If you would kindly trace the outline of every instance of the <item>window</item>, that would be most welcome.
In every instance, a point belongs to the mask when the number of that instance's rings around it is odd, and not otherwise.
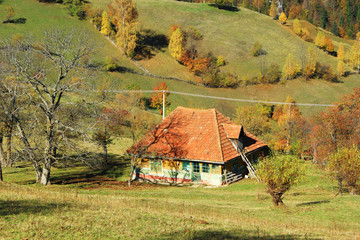
[[[200,168],[199,163],[195,162],[193,162],[193,172],[198,173],[200,172]]]
[[[183,161],[182,164],[182,170],[184,170],[191,171],[191,167],[190,162],[186,161]]]
[[[209,168],[210,170],[209,165],[210,164],[203,163],[202,166],[202,172],[207,173],[209,173]]]
[[[150,171],[157,172],[162,172],[162,166],[161,161],[156,161],[152,160],[150,163]]]
[[[211,172],[217,174],[221,174],[221,170],[220,172],[221,168],[219,165],[212,164]]]

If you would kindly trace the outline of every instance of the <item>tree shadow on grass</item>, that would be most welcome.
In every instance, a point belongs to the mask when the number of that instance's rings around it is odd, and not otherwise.
[[[72,184],[82,184],[91,185],[98,184],[96,185],[107,183],[116,182],[116,178],[124,176],[127,168],[129,168],[129,161],[123,156],[109,154],[108,159],[108,164],[102,164],[101,167],[89,169],[88,171],[79,173],[68,172],[64,173],[63,172],[58,174],[54,173],[51,178],[51,184],[65,185]],[[70,165],[65,167],[71,167]],[[97,156],[100,158],[102,156]]]
[[[3,21],[4,24],[8,23],[21,24],[25,24],[27,19],[25,18],[17,18],[15,19],[14,19]]]
[[[322,200],[324,201],[319,201],[307,202],[298,204],[295,206],[305,206],[316,205],[325,203],[329,203],[331,201],[327,200]]]
[[[134,59],[137,60],[150,59],[155,56],[158,52],[164,52],[163,48],[167,47],[168,45],[168,41],[167,37],[163,34],[159,34],[154,31],[149,29],[144,29],[146,30],[141,30],[137,35],[137,45],[135,49],[135,54]]]
[[[55,209],[61,209],[67,206],[71,206],[69,204],[65,204],[61,203],[62,204],[54,203],[46,203],[33,200],[4,200],[0,199],[0,216],[5,216],[23,214],[21,213],[31,214],[42,213],[46,214],[47,212],[52,210]]]
[[[205,230],[198,230],[200,231],[180,232],[176,232],[166,235],[162,235],[156,239],[172,239],[195,240],[203,240],[201,239],[211,240],[260,240],[258,239],[265,240],[277,240],[282,239],[291,240],[300,239],[304,239],[304,236],[287,234],[281,235],[269,235],[260,230],[258,231],[251,231],[247,230],[237,231],[227,231]],[[307,235],[306,239],[312,240],[316,240],[320,238],[312,238]]]
[[[121,66],[117,65],[115,65],[108,70],[110,72],[126,73],[138,74],[140,73],[135,70],[134,69]]]
[[[213,3],[207,5],[209,5],[209,6],[218,8],[219,9],[229,11],[236,12],[240,11],[239,8],[238,8],[234,6],[224,5],[220,6],[222,5],[217,5]]]

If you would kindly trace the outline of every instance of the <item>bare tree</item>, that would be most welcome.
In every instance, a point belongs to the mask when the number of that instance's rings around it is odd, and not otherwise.
[[[34,149],[42,148],[41,161],[37,162],[36,156],[32,156],[35,163],[42,164],[33,167],[41,171],[41,176],[40,180],[41,184],[46,185],[50,183],[50,176],[51,168],[55,161],[64,156],[57,152],[66,143],[71,131],[77,131],[72,125],[66,125],[61,113],[65,105],[77,105],[69,100],[64,96],[82,84],[78,77],[79,74],[84,72],[86,64],[94,49],[89,40],[83,33],[74,29],[68,30],[55,29],[44,33],[44,40],[40,42],[35,42],[28,39],[20,43],[14,44],[7,42],[2,46],[1,56],[9,67],[9,74],[28,87],[27,94],[31,99],[32,106],[34,110],[34,123],[39,134],[31,146],[29,138],[20,120],[16,120],[20,137],[25,146],[29,156],[34,154]]]

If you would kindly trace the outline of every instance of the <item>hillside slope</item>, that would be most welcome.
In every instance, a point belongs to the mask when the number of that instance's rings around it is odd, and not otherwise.
[[[140,29],[149,29],[158,34],[166,34],[172,24],[179,24],[185,26],[194,26],[199,29],[204,36],[201,46],[203,50],[210,51],[217,55],[224,55],[229,63],[223,70],[235,73],[240,77],[257,75],[259,71],[259,59],[251,56],[250,50],[255,41],[259,41],[268,53],[266,57],[269,65],[274,62],[282,66],[289,51],[298,56],[310,46],[315,48],[314,44],[306,42],[291,33],[267,16],[242,8],[237,12],[224,11],[204,4],[193,4],[168,0],[138,0],[137,5],[139,13]],[[167,80],[170,90],[226,97],[278,101],[282,101],[289,95],[293,96],[298,102],[317,103],[330,103],[337,100],[341,96],[351,91],[354,87],[359,85],[359,78],[356,74],[344,79],[342,83],[331,83],[320,80],[307,81],[300,79],[290,81],[286,84],[240,87],[236,89],[215,89],[196,86],[172,80]],[[133,63],[122,56],[119,51],[100,34],[87,20],[81,21],[69,16],[63,6],[58,4],[46,4],[31,0],[4,0],[0,5],[0,12],[5,12],[5,7],[10,5],[14,7],[18,17],[23,17],[27,19],[26,24],[1,24],[0,33],[0,38],[8,38],[16,34],[26,35],[30,33],[33,37],[41,37],[42,30],[57,26],[70,27],[74,26],[83,29],[98,45],[96,56],[97,61],[105,61],[106,56],[111,56],[117,58],[122,66],[139,71]],[[188,80],[193,77],[186,69],[171,58],[166,47],[161,47],[150,60],[139,61],[152,72],[161,75],[178,77]],[[130,73],[108,73],[102,72],[92,80],[94,86],[103,79],[111,79],[113,88],[120,89],[132,84],[137,84],[143,89],[150,89],[158,82],[163,80]],[[235,106],[243,104],[239,102],[229,102],[176,95],[172,94],[169,99],[173,101],[171,108],[181,105],[189,107],[215,107],[224,112],[231,114]],[[336,65],[336,58],[330,56],[320,50],[316,50],[320,62]],[[97,7],[106,9],[106,4],[111,0],[91,0],[92,4]],[[321,109],[302,108],[307,114]]]

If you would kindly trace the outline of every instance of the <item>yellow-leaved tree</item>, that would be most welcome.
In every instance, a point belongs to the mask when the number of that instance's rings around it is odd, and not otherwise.
[[[287,17],[285,13],[283,12],[282,12],[279,17],[279,21],[280,20],[282,24],[285,24],[287,19]]]
[[[316,71],[317,63],[317,59],[315,51],[311,48],[309,48],[308,51],[306,58],[306,64],[303,70],[303,74],[306,79],[310,79],[311,78],[315,75]]]
[[[274,156],[270,156],[265,159],[261,160],[256,167],[258,176],[265,185],[267,192],[271,195],[274,206],[284,206],[283,200],[283,196],[291,187],[295,185],[303,179],[304,179],[306,169],[306,165],[295,156],[291,155],[276,155]]]
[[[337,71],[339,75],[339,76],[343,76],[345,72],[345,64],[343,60],[339,60],[338,63],[337,67]]]
[[[319,31],[315,39],[315,45],[319,47],[320,48],[324,48],[325,46],[325,41],[326,37],[324,33],[320,31]]]
[[[136,42],[137,38],[136,33],[138,13],[136,9],[136,4],[131,0],[114,0],[114,2],[108,5],[109,10],[109,14],[112,18],[112,22],[115,26],[117,31],[115,37],[116,43],[121,49],[125,55],[132,57],[134,50],[136,46]]]
[[[171,37],[169,43],[169,49],[171,56],[177,60],[181,60],[180,59],[182,55],[184,42],[184,36],[182,31],[181,28],[177,28],[171,35]]]
[[[275,2],[276,1],[271,1],[271,3],[269,15],[270,16],[274,19],[276,18],[277,14],[277,8]]]
[[[342,182],[345,181],[347,185],[350,189],[350,194],[355,195],[358,189],[357,183],[360,179],[360,151],[356,145],[351,147],[346,147],[338,149],[337,151],[329,156],[327,163],[327,172],[330,178],[338,182],[338,186],[339,194],[342,195]]]
[[[355,40],[354,44],[351,49],[350,59],[349,59],[351,64],[353,68],[356,68],[360,73],[360,33],[357,34],[356,42]]]
[[[110,36],[112,28],[111,30],[111,24],[108,13],[105,11],[103,11],[102,16],[102,22],[101,33],[105,35],[106,36]]]
[[[295,19],[293,22],[293,29],[296,34],[300,36],[302,35],[302,31],[301,24],[299,20],[300,19]]]
[[[287,58],[283,70],[283,77],[288,80],[294,78],[301,72],[301,68],[300,64],[296,61],[291,53],[290,53]]]
[[[337,54],[337,58],[340,60],[344,60],[344,58],[345,52],[343,43],[340,43],[338,49]]]

